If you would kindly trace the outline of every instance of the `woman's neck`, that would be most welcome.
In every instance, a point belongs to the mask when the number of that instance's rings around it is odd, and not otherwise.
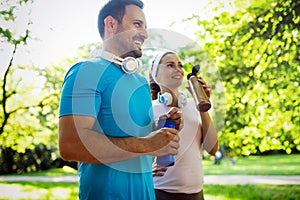
[[[178,98],[179,94],[180,94],[178,89],[172,90],[168,88],[162,86],[161,88],[161,92],[160,93],[162,94],[166,92],[170,93],[172,95],[173,101],[172,99],[172,104],[168,106],[173,107],[178,107]]]
[[[174,89],[170,89],[166,87],[162,86],[160,87],[161,93],[167,92],[173,95],[179,96],[177,95],[179,95],[179,91],[178,88]]]

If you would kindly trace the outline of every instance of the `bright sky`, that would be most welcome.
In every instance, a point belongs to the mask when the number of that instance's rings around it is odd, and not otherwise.
[[[99,10],[106,0],[35,0],[31,10],[31,16],[33,23],[30,28],[32,36],[38,39],[28,43],[28,47],[19,53],[16,61],[21,64],[31,63],[41,67],[61,60],[66,57],[71,55],[80,46],[88,43],[101,41],[100,37],[97,30],[97,18]],[[196,14],[201,15],[202,11],[202,7],[206,4],[208,0],[156,0],[143,0],[145,5],[144,10],[149,28],[162,28],[171,30],[182,34],[193,39],[193,32],[196,26],[191,23],[182,23],[180,19],[191,17],[192,14]],[[0,62],[1,66],[5,66],[8,64],[3,64],[4,61],[8,62],[11,52],[9,49],[5,49],[0,55],[4,54],[5,59]],[[17,22],[16,27],[24,30],[23,25]],[[169,25],[175,22],[171,28]],[[4,73],[0,71],[1,76]]]

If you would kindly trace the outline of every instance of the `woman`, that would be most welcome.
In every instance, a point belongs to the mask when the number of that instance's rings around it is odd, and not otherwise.
[[[184,73],[181,62],[177,54],[172,51],[166,51],[158,54],[153,61],[150,73],[150,84],[155,120],[160,116],[165,113],[173,106],[179,107],[182,111],[183,127],[179,133],[180,141],[180,147],[178,153],[175,157],[175,164],[167,168],[158,166],[155,158],[153,164],[153,176],[156,195],[157,200],[177,199],[184,200],[199,200],[204,199],[202,188],[203,183],[202,160],[202,147],[210,154],[214,155],[218,147],[217,133],[213,125],[208,112],[198,112],[193,98],[186,99],[185,94],[178,90],[183,81]],[[210,97],[210,89],[202,78],[198,78],[199,83],[202,85],[208,97]]]

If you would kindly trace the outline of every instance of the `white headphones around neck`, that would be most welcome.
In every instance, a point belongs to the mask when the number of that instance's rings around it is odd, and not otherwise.
[[[173,98],[171,94],[167,92],[165,92],[162,94],[158,93],[157,97],[160,103],[161,103],[168,106],[172,104],[173,102]],[[181,93],[180,94],[178,97],[178,107],[181,108],[185,105],[187,101],[186,96],[185,94]]]
[[[121,66],[122,71],[127,74],[131,74],[140,72],[140,70],[142,65],[141,61],[133,57],[128,57],[124,58],[124,59],[114,55],[111,53],[106,51],[102,51],[101,56],[103,58],[109,61]]]

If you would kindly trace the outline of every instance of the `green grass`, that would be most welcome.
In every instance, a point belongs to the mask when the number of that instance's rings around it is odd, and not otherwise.
[[[206,200],[265,200],[295,200],[299,199],[300,193],[300,187],[297,185],[204,185],[204,194]],[[5,199],[10,200],[14,199],[31,200],[35,199],[48,200],[59,200],[63,199],[68,200],[73,200],[78,199],[78,192],[76,183],[56,183],[20,182],[13,182],[7,183],[3,182],[5,183],[0,183],[1,192],[0,193],[0,199],[3,200]]]
[[[47,200],[62,200],[60,199],[69,200],[73,200],[78,199],[78,183],[61,183],[53,182],[55,183],[49,182],[0,182],[0,199],[3,200],[21,199],[23,200],[27,199],[30,200],[36,199]]]
[[[281,155],[259,156],[252,156],[240,158],[236,158],[236,163],[233,165],[231,164],[229,159],[222,160],[220,165],[213,164],[213,160],[203,160],[203,170],[205,175],[221,175],[225,174],[234,175],[300,175],[300,154],[295,154],[291,155]]]
[[[300,185],[265,185],[260,185],[204,185],[204,189],[203,189],[206,200],[299,200],[300,194]]]
[[[214,165],[212,160],[203,160],[203,167],[205,175],[212,175],[231,174],[236,175],[240,174],[257,175],[300,175],[300,155],[273,155],[271,156],[252,156],[245,158],[240,158],[236,159],[236,164],[232,165],[228,159],[223,159],[220,165]],[[300,193],[300,185],[204,185],[204,192],[206,200],[250,200],[254,199],[265,200],[294,200],[299,199]],[[2,200],[23,199],[39,199],[48,200],[64,199],[69,200],[78,199],[78,183],[27,182],[0,182],[0,199]],[[27,173],[26,176],[54,176],[77,175],[77,171],[68,167],[65,167],[60,169],[53,169],[41,172]]]
[[[23,174],[12,174],[10,175],[19,176],[24,176],[22,175],[31,176],[53,176],[51,177],[58,176],[64,176],[73,175],[77,175],[77,170],[74,169],[70,167],[66,166],[62,167],[64,168],[55,168],[43,171],[36,172],[32,172]],[[5,176],[10,176],[8,175],[2,175]]]

